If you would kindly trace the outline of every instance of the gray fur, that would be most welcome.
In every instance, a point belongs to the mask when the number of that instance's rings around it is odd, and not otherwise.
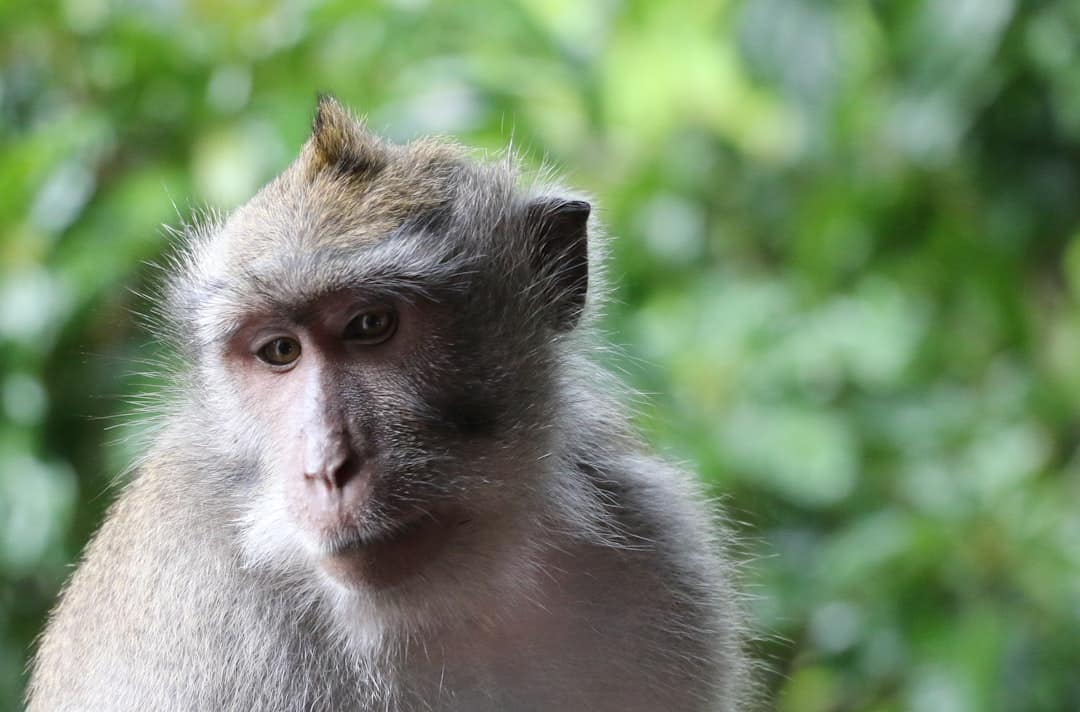
[[[152,445],[84,555],[40,641],[29,687],[29,710],[742,710],[748,676],[740,611],[729,564],[707,505],[690,475],[652,456],[627,424],[616,386],[589,358],[598,347],[591,328],[602,298],[602,242],[596,222],[589,223],[588,291],[583,315],[572,305],[584,286],[569,249],[546,241],[542,217],[570,199],[560,188],[520,185],[511,163],[474,163],[459,147],[432,141],[396,147],[372,137],[331,99],[321,101],[313,134],[296,163],[230,217],[187,229],[170,271],[163,328],[185,359]],[[284,521],[265,466],[274,449],[221,365],[222,346],[247,313],[295,311],[299,320],[309,300],[344,287],[407,301],[439,315],[420,364],[404,364],[392,383],[341,384],[341,396],[375,439],[389,444],[379,501],[465,501],[478,520],[462,524],[461,546],[415,580],[387,593],[349,591],[320,576]],[[374,506],[371,522],[390,516]]]

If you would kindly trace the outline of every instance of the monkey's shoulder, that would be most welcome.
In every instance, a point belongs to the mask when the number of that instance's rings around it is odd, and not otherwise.
[[[80,564],[66,583],[36,652],[30,687],[30,709],[174,709],[221,708],[219,691],[227,687],[228,667],[221,664],[222,657],[241,661],[263,645],[254,641],[272,627],[259,623],[266,609],[253,597],[258,590],[241,580],[247,575],[234,565],[221,533],[208,524],[210,516],[197,516],[198,505],[168,482],[168,473],[151,467],[140,472],[121,491],[104,522],[85,547]]]
[[[729,700],[741,697],[749,674],[743,662],[746,633],[734,575],[733,538],[715,503],[706,497],[697,476],[648,453],[627,455],[617,468],[586,470],[613,520],[616,536],[607,541],[592,543],[576,553],[578,560],[559,563],[567,570],[577,572],[579,600],[587,602],[589,624],[613,632],[614,650],[633,650],[641,668],[652,678],[649,689],[670,691],[672,683],[690,693],[695,691],[707,698]]]

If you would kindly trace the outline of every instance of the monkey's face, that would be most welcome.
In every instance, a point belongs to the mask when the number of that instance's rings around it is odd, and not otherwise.
[[[536,484],[524,476],[544,454],[545,432],[521,414],[532,409],[539,417],[542,373],[512,372],[515,359],[482,335],[491,314],[469,313],[468,299],[405,297],[362,289],[343,289],[302,304],[247,315],[227,341],[223,355],[229,380],[244,404],[241,417],[261,445],[258,468],[261,474],[247,520],[259,530],[260,547],[270,539],[306,558],[333,581],[354,589],[387,589],[456,560],[490,554],[491,547],[474,552],[476,538],[493,536],[507,517],[516,516]]]

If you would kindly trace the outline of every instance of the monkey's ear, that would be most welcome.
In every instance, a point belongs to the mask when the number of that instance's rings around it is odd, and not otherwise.
[[[548,287],[544,291],[555,299],[552,328],[564,332],[572,330],[577,324],[584,310],[588,286],[588,270],[587,222],[591,209],[590,204],[584,201],[558,198],[539,198],[528,204],[525,216],[537,242],[533,251],[535,268]]]
[[[306,148],[309,175],[330,168],[348,176],[364,176],[377,172],[385,165],[385,153],[379,140],[367,133],[361,124],[331,95],[322,93],[319,97],[313,121],[311,137]]]

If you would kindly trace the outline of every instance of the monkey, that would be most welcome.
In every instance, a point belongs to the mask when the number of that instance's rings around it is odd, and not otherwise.
[[[353,710],[374,711],[705,710],[727,712],[747,708],[752,679],[746,622],[728,535],[692,474],[652,453],[634,429],[621,385],[595,358],[604,347],[596,324],[605,296],[605,238],[589,201],[539,176],[527,181],[516,161],[478,157],[448,138],[421,138],[401,145],[377,136],[333,97],[318,101],[311,133],[294,162],[239,209],[186,224],[166,261],[158,327],[179,358],[147,446],[60,595],[30,662],[28,710]]]

